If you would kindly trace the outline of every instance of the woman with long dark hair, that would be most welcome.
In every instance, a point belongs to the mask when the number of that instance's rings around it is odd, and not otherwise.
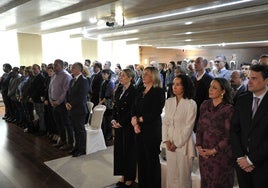
[[[199,155],[199,162],[201,178],[201,188],[232,188],[234,183],[233,179],[234,175],[233,163],[231,150],[230,137],[230,123],[231,119],[234,109],[232,105],[231,92],[231,87],[229,83],[226,79],[222,78],[216,78],[210,83],[209,94],[209,100],[204,101],[201,105],[200,110],[200,114],[196,136],[196,145]]]
[[[192,165],[193,159],[196,155],[193,130],[197,109],[196,103],[193,99],[194,93],[194,88],[193,84],[191,80],[188,76],[184,75],[179,75],[174,78],[172,90],[175,97],[168,98],[165,105],[165,112],[162,129],[162,134],[163,144],[164,142],[166,147],[167,167],[167,188],[183,187],[184,188],[191,188],[191,175]]]

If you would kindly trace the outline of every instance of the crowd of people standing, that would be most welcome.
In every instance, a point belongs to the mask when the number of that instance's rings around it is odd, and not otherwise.
[[[268,161],[267,112],[268,96],[267,92],[268,78],[268,55],[263,54],[257,64],[247,63],[241,63],[241,69],[230,70],[228,63],[223,55],[216,56],[212,62],[203,57],[199,57],[188,63],[170,61],[166,70],[164,65],[154,62],[145,68],[141,65],[134,66],[130,65],[123,69],[117,63],[115,71],[111,71],[111,62],[107,61],[103,65],[96,61],[92,63],[87,59],[84,66],[80,63],[75,63],[70,66],[58,58],[53,64],[40,66],[36,64],[30,67],[13,67],[9,64],[3,64],[4,75],[0,79],[1,90],[6,109],[5,120],[23,127],[25,131],[34,131],[34,109],[39,118],[39,125],[36,135],[49,135],[52,141],[58,141],[53,145],[62,150],[68,150],[73,157],[78,157],[85,154],[86,146],[86,134],[84,125],[89,119],[89,112],[87,106],[87,101],[92,101],[94,106],[105,105],[107,109],[103,118],[102,129],[107,146],[114,144],[114,175],[122,176],[116,184],[117,187],[133,187],[137,176],[139,188],[161,188],[161,169],[159,156],[161,141],[166,149],[167,169],[167,188],[184,187],[191,187],[191,171],[194,157],[199,157],[199,163],[202,188],[232,188],[234,184],[234,175],[236,170],[239,186],[245,188],[268,187],[267,173]]]

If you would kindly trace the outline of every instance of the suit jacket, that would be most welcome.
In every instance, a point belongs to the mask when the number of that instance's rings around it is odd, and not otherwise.
[[[241,95],[245,94],[246,90],[247,92],[247,87],[243,84],[237,91],[233,98],[233,103],[236,104],[237,100]]]
[[[145,139],[159,141],[160,144],[161,138],[161,128],[162,124],[161,115],[165,102],[165,93],[163,89],[161,88],[153,88],[153,87],[146,93],[148,94],[143,95],[143,89],[137,92],[137,94],[133,108],[132,112],[132,116],[136,116],[139,118],[141,115],[143,118],[143,123],[139,123],[141,128],[142,133],[143,134]]]
[[[41,99],[41,95],[43,97],[45,96],[45,92],[44,79],[45,79],[41,73],[37,74],[39,75],[34,76],[30,84],[29,93],[29,98],[32,98],[35,104],[36,103],[42,103]]]
[[[1,93],[7,95],[8,92],[9,82],[11,78],[12,74],[10,74],[11,72],[7,73],[4,73],[1,78],[0,81],[0,85]]]
[[[239,97],[235,107],[235,112],[232,118],[231,125],[231,138],[233,155],[235,159],[242,156],[247,155],[248,157],[253,163],[256,168],[259,166],[266,165],[268,168],[268,92],[267,92],[259,105],[259,106],[253,119],[251,119],[252,114],[252,110],[253,94],[249,93]]]
[[[68,90],[66,99],[68,103],[70,103],[72,107],[70,112],[72,116],[73,115],[86,115],[84,114],[88,113],[87,102],[87,96],[89,88],[88,84],[88,80],[82,75],[80,75],[75,82],[75,78],[71,80],[69,90]]]
[[[123,95],[122,94],[123,90],[123,86],[121,84],[117,89],[115,93],[114,100],[113,119],[114,119],[123,127],[127,126],[131,126],[131,127],[133,131],[133,128],[131,124],[131,112],[132,106],[134,102],[135,96],[135,89],[133,85],[130,85],[128,89],[125,91]],[[121,95],[121,99],[120,97]]]
[[[99,96],[100,90],[103,80],[102,76],[101,71],[99,73],[92,75],[90,87],[91,99],[91,100],[94,104],[94,106],[98,104],[99,102]]]
[[[194,141],[193,132],[193,128],[196,116],[197,108],[196,102],[195,101],[191,99],[192,100],[182,98],[177,106],[176,97],[173,97],[166,100],[165,109],[165,114],[163,119],[162,130],[162,138],[163,142],[166,141],[170,141],[176,145],[177,149],[185,155],[187,155],[191,157],[195,157],[196,155],[195,145]]]

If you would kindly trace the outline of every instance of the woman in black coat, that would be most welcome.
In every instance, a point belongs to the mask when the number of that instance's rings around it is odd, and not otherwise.
[[[161,86],[160,75],[159,71],[154,67],[147,67],[144,71],[143,78],[143,82],[145,87],[137,93],[132,113],[132,118],[131,122],[134,127],[134,130],[136,134],[137,148],[138,152],[138,172],[139,188],[161,188],[161,169],[159,157],[160,150],[161,136],[161,129],[162,123],[161,118],[162,108],[164,107],[165,99],[165,93]]]
[[[135,91],[134,87],[132,83],[135,75],[133,71],[129,69],[124,69],[121,73],[119,77],[120,84],[115,92],[114,101],[113,117],[112,124],[115,129],[114,148],[114,175],[120,175],[122,176],[116,186],[132,187],[131,186],[136,178],[136,162],[135,139],[135,134],[133,128],[131,124],[131,108],[133,104],[135,97]]]

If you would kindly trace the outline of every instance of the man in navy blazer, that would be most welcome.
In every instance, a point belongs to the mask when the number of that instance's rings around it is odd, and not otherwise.
[[[85,125],[84,127],[86,115],[88,113],[87,102],[87,96],[89,89],[88,82],[86,78],[82,75],[83,65],[80,63],[74,63],[71,70],[73,75],[73,79],[71,80],[69,89],[67,93],[66,103],[66,107],[69,112],[70,110],[70,113],[71,123],[74,129],[75,135],[75,146],[71,153],[73,157],[79,157],[80,155],[84,155],[86,152],[86,134]]]
[[[231,140],[233,156],[236,161],[235,164],[239,185],[240,188],[253,188],[268,187],[268,95],[267,91],[268,79],[268,65],[260,65],[258,64],[251,67],[248,85],[248,89],[250,92],[238,98],[235,108],[235,112],[232,119],[231,126]],[[254,114],[255,106],[259,107]],[[255,101],[259,101],[257,105]]]

